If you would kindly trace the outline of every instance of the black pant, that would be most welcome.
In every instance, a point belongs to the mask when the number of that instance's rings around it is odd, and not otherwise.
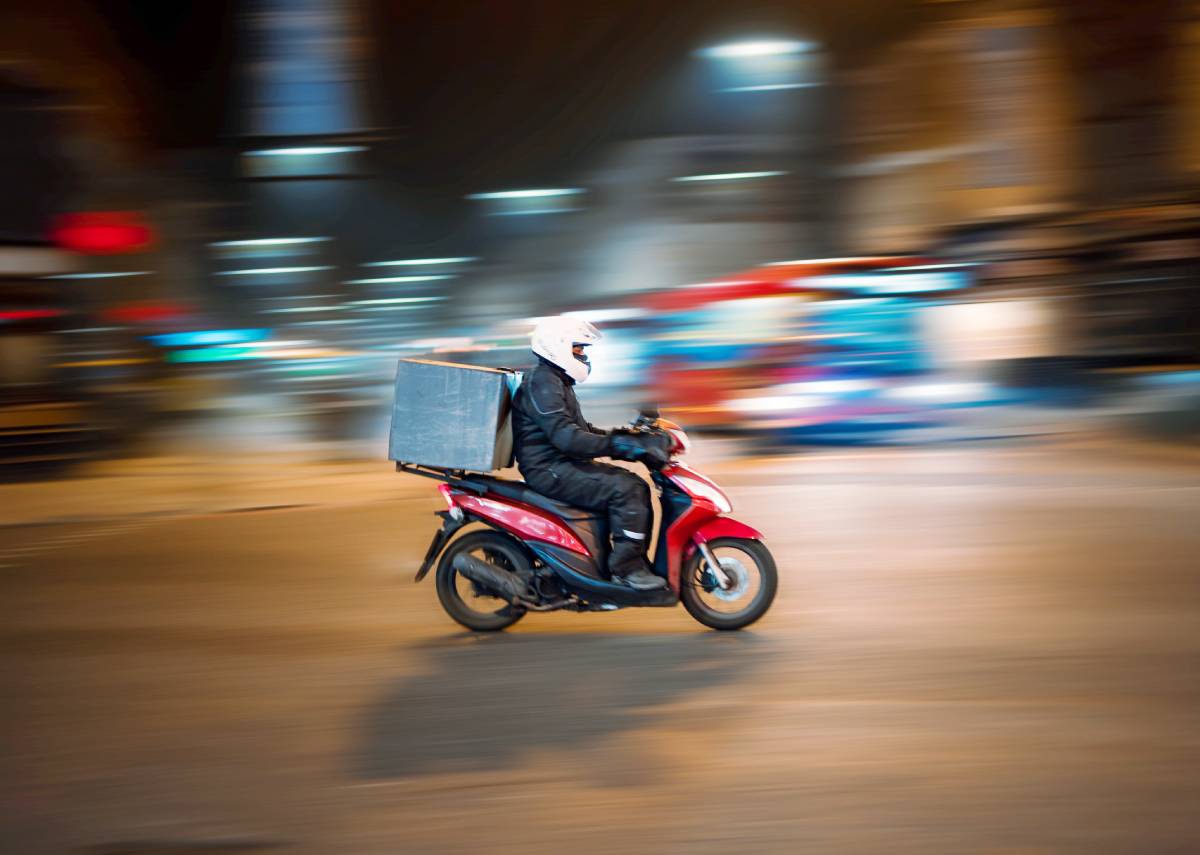
[[[650,534],[651,512],[649,488],[645,481],[627,470],[615,466],[588,461],[560,461],[547,468],[524,473],[528,484],[544,495],[577,507],[607,513],[614,542],[614,549],[609,564],[613,572],[620,574],[632,568],[631,562],[640,561],[646,554]]]

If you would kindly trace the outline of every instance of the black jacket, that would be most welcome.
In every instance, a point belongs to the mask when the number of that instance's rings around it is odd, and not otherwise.
[[[536,366],[526,374],[513,399],[513,431],[515,457],[522,472],[528,480],[531,471],[548,468],[555,463],[565,460],[586,460],[609,455],[611,442],[608,432],[596,428],[584,419],[573,388],[575,382],[565,371],[539,356]]]

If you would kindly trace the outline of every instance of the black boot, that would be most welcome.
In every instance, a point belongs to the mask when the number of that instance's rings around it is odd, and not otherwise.
[[[644,542],[621,537],[613,537],[613,550],[609,557],[608,566],[614,582],[621,582],[636,590],[643,591],[655,590],[667,587],[667,581],[652,572],[645,554]]]

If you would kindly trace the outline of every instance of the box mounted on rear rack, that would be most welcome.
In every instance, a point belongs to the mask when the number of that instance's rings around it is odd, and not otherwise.
[[[510,409],[511,394],[520,380],[520,374],[509,370],[405,358],[398,363],[389,444],[389,458],[398,462],[436,468],[486,472],[512,465],[512,439]]]

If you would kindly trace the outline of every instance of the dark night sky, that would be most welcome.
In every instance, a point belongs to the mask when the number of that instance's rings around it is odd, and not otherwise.
[[[368,63],[373,124],[403,138],[405,180],[456,192],[568,179],[614,139],[657,132],[712,131],[725,118],[697,84],[696,47],[742,36],[781,35],[815,39],[832,46],[838,61],[854,61],[885,38],[916,26],[914,5],[902,0],[820,0],[814,3],[705,0],[611,0],[604,2],[469,0],[418,3],[370,0],[361,6],[372,41]],[[143,70],[142,90],[154,145],[169,148],[215,145],[233,129],[238,43],[235,1],[167,2],[160,0],[100,0],[95,4],[135,68]]]

